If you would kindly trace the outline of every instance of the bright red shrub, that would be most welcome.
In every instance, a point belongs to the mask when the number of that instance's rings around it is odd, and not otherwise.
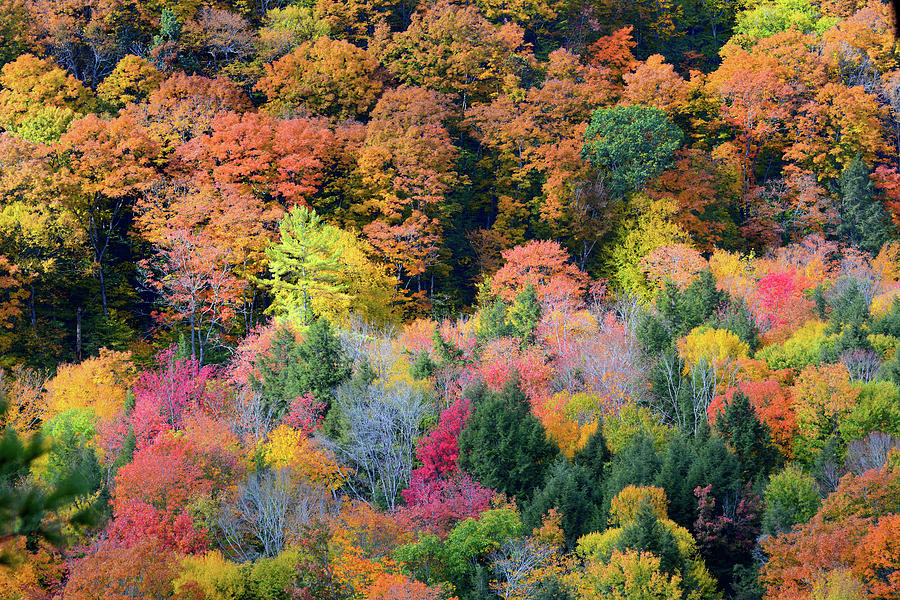
[[[436,534],[441,535],[447,534],[457,522],[471,517],[476,518],[484,511],[488,509],[493,492],[483,487],[466,473],[458,473],[447,479],[439,479],[428,482],[417,479],[413,480],[403,494],[408,506],[406,510],[410,518]]]

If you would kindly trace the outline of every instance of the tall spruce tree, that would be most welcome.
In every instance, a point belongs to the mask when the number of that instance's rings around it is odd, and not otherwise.
[[[870,253],[877,253],[883,244],[891,238],[888,215],[880,202],[876,199],[874,185],[871,180],[869,170],[864,161],[857,157],[847,165],[838,182],[841,199],[841,222],[837,229],[837,235],[842,239],[850,242]]]
[[[271,416],[276,420],[285,414],[292,400],[309,392],[315,397],[326,404],[326,409],[330,408],[333,398],[333,389],[348,379],[352,371],[349,362],[344,356],[341,346],[326,318],[319,318],[307,328],[303,341],[298,344],[292,331],[286,327],[279,328],[276,332],[269,351],[257,359],[256,365],[260,374],[258,381],[264,401],[268,404]]]
[[[731,401],[727,403],[724,412],[716,419],[716,428],[726,441],[740,463],[743,481],[747,483],[758,477],[767,477],[777,464],[778,455],[773,446],[768,426],[760,421],[751,405],[748,397],[743,392],[737,391],[732,397]]]
[[[599,507],[592,501],[596,496],[594,483],[584,468],[578,465],[573,465],[563,457],[558,457],[549,470],[544,484],[535,494],[533,499],[523,508],[523,522],[528,527],[534,528],[540,526],[542,519],[551,509],[556,508],[561,516],[562,528],[569,548],[574,548],[576,542],[581,536],[601,528],[599,520]]]
[[[717,289],[715,276],[708,269],[701,272],[697,278],[683,291],[671,282],[667,282],[655,301],[655,310],[644,317],[639,324],[636,335],[647,353],[653,354],[673,348],[675,341],[706,321],[716,317],[716,310],[729,305],[730,298],[726,292]]]
[[[531,412],[527,398],[521,389],[517,378],[512,378],[499,393],[488,393],[476,401],[472,415],[459,440],[459,463],[461,468],[472,475],[484,485],[521,500],[527,500],[543,482],[545,472],[558,452],[547,439],[543,426]]]
[[[669,517],[678,524],[688,528],[692,527],[697,518],[697,500],[693,491],[699,486],[711,485],[711,494],[719,500],[736,497],[741,488],[742,481],[739,461],[728,449],[723,441],[717,436],[707,437],[680,437],[670,442],[662,455],[660,465],[652,483],[664,489],[669,502],[668,511]]]
[[[603,486],[604,490],[604,497],[602,515],[604,519],[608,514],[612,499],[628,485],[644,486],[653,484],[660,468],[660,459],[651,437],[640,431],[613,457],[606,470]]]
[[[610,458],[610,455],[604,435],[601,427],[598,427],[596,431],[590,436],[583,447],[575,452],[573,459],[574,464],[583,467],[595,485],[599,485],[603,477],[604,469]]]
[[[645,500],[638,507],[635,518],[624,526],[615,548],[622,552],[629,550],[641,552],[650,552],[660,559],[660,567],[662,571],[669,575],[684,573],[686,564],[673,533],[660,522],[650,503]]]

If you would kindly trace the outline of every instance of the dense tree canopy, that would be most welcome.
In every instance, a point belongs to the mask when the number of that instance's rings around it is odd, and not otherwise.
[[[897,487],[900,459],[900,67],[895,14],[885,0],[433,0],[0,0],[0,515],[0,599],[298,600],[756,600],[895,599],[900,593]]]

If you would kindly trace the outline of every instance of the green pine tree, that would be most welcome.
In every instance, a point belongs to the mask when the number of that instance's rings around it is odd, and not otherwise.
[[[299,357],[303,368],[300,374],[300,384],[305,392],[311,393],[318,399],[325,401],[329,407],[332,399],[332,390],[351,376],[353,367],[345,357],[341,345],[328,320],[324,318],[318,318],[307,330],[303,341],[299,348]]]
[[[715,320],[719,309],[730,305],[730,298],[727,293],[717,289],[715,277],[710,270],[704,270],[683,292],[670,282],[666,282],[655,303],[655,310],[644,317],[638,325],[637,336],[646,353],[653,354],[674,348],[675,341],[710,319]],[[752,337],[752,331],[738,331],[737,335]]]
[[[691,437],[679,437],[669,443],[662,455],[658,473],[651,484],[664,488],[669,503],[668,510],[669,517],[678,524],[688,528],[692,527],[697,518],[697,499],[694,494],[695,487],[711,485],[711,492],[714,498],[736,497],[742,486],[740,463],[719,437]]]
[[[751,405],[748,397],[743,392],[737,391],[726,405],[724,411],[716,420],[716,428],[726,441],[737,457],[740,464],[744,482],[747,483],[760,476],[765,477],[775,468],[778,458],[777,452],[774,448],[768,426],[760,421]]]
[[[900,386],[900,344],[898,344],[894,351],[894,355],[890,360],[883,363],[879,371],[879,378],[890,381],[899,386]]]
[[[535,494],[533,499],[523,508],[523,521],[527,527],[534,528],[539,527],[543,518],[551,509],[556,508],[561,516],[562,526],[568,548],[574,548],[576,542],[581,536],[601,528],[599,520],[599,507],[592,501],[597,495],[594,488],[595,484],[583,467],[569,463],[564,457],[559,457],[550,468],[544,484]]]
[[[500,393],[489,393],[475,403],[473,414],[459,438],[459,462],[462,469],[486,486],[522,500],[530,498],[533,492],[543,483],[544,473],[557,453],[556,448],[547,440],[543,426],[532,413],[527,399],[520,388],[517,380],[510,380]]]
[[[885,242],[891,239],[888,216],[884,208],[876,198],[874,185],[871,180],[869,170],[864,161],[857,157],[847,165],[838,182],[841,199],[841,222],[836,231],[839,238],[854,244],[861,249],[874,254],[878,251]]]
[[[266,249],[271,279],[258,279],[259,283],[270,289],[273,295],[273,301],[267,312],[278,314],[298,314],[302,323],[308,323],[312,318],[310,308],[313,297],[330,304],[350,301],[341,274],[343,269],[341,259],[340,230],[327,224],[313,210],[302,207],[294,207],[282,220],[279,226],[280,241]]]
[[[509,322],[514,336],[521,340],[523,345],[533,345],[536,340],[536,331],[542,317],[542,308],[534,286],[529,284],[516,298],[514,303],[509,312]]]
[[[613,458],[606,470],[603,484],[604,496],[602,515],[604,519],[608,515],[612,499],[628,485],[644,486],[653,484],[660,468],[660,458],[654,445],[653,439],[643,432],[638,432]]]
[[[327,319],[319,318],[308,327],[302,343],[298,344],[292,331],[287,327],[281,327],[276,332],[268,352],[258,358],[256,364],[260,374],[258,382],[262,397],[269,407],[271,416],[277,421],[284,415],[293,399],[309,393],[326,404],[326,409],[330,407],[333,400],[333,389],[350,377],[352,370]]]
[[[662,571],[670,575],[677,574],[683,574],[685,570],[685,560],[678,547],[677,542],[671,530],[661,523],[649,502],[643,500],[638,508],[634,520],[625,525],[617,542],[615,548],[622,552],[629,550],[641,552],[650,552],[660,559],[660,567]]]
[[[415,361],[410,368],[410,375],[416,379],[427,379],[434,373],[436,366],[432,360],[427,350],[422,349],[416,357]]]
[[[601,426],[589,437],[584,447],[575,452],[573,459],[574,464],[583,467],[596,486],[599,484],[603,477],[604,470],[610,458],[610,455]]]
[[[450,365],[459,366],[466,364],[466,361],[463,350],[455,346],[452,342],[445,340],[438,327],[436,327],[433,333],[432,338],[434,345],[434,349],[441,367]]]

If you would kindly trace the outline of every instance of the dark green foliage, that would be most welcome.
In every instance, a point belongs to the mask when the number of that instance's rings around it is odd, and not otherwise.
[[[605,519],[608,514],[611,501],[616,495],[629,485],[641,486],[652,485],[660,469],[660,458],[650,437],[641,432],[636,435],[616,454],[608,465],[603,485],[604,491],[604,499],[601,517]]]
[[[671,531],[660,522],[649,502],[643,501],[638,509],[634,520],[625,525],[615,548],[622,552],[629,550],[652,553],[660,559],[660,567],[663,572],[670,575],[685,572],[685,561],[678,548],[677,542]]]
[[[846,448],[844,443],[837,434],[833,433],[824,442],[822,449],[814,458],[811,470],[824,496],[836,489],[838,481],[836,475],[839,476],[840,470],[840,465],[842,465]]]
[[[184,334],[183,332],[179,332],[176,348],[173,358],[176,360],[186,360],[192,357],[191,343]]]
[[[456,347],[452,343],[445,340],[440,332],[439,328],[436,327],[432,337],[434,344],[434,350],[437,356],[438,360],[440,366],[446,366],[450,365],[459,366],[466,364],[466,360],[462,349]]]
[[[844,277],[829,288],[820,285],[813,292],[812,299],[815,304],[817,313],[820,319],[830,321],[830,331],[839,330],[842,324],[865,320],[867,306],[861,308],[859,299],[861,296],[859,288],[855,281]]]
[[[765,589],[759,580],[759,573],[760,565],[754,563],[746,565],[735,565],[732,574],[731,593],[730,600],[761,600]]]
[[[592,501],[597,495],[594,489],[595,485],[584,468],[570,463],[561,456],[553,464],[549,470],[544,485],[535,493],[534,498],[523,508],[523,521],[527,528],[535,528],[540,526],[542,519],[550,509],[556,508],[561,515],[562,525],[568,547],[573,549],[578,538],[587,533],[600,529],[598,506]]]
[[[891,360],[884,362],[881,366],[878,374],[880,378],[890,381],[899,386],[900,386],[900,344],[898,344],[897,348],[895,348],[893,357]]]
[[[115,475],[120,468],[130,463],[133,459],[136,446],[136,437],[133,431],[129,427],[129,432],[125,438],[122,447],[111,468],[110,480],[114,479]]]
[[[754,318],[744,302],[739,299],[733,301],[726,307],[719,311],[705,322],[715,329],[724,329],[732,332],[748,345],[752,352],[759,346],[759,331]]]
[[[637,329],[637,337],[640,342],[643,349],[647,354],[652,354],[660,352],[671,347],[674,339],[666,321],[661,315],[650,313],[645,316],[639,323]],[[663,293],[668,292],[668,284],[666,289]]]
[[[508,305],[501,299],[496,299],[485,307],[481,312],[476,333],[476,338],[482,343],[491,340],[512,335],[513,331],[512,327],[507,322]]]
[[[900,339],[900,300],[895,299],[892,303],[890,310],[879,318],[873,320],[870,326],[872,333],[892,336],[896,338]]]
[[[361,389],[372,384],[377,379],[377,375],[372,368],[368,356],[363,355],[357,364],[351,380],[351,382],[355,384]]]
[[[715,315],[720,308],[727,307],[730,300],[728,294],[717,289],[714,275],[708,270],[704,270],[683,292],[668,281],[657,298],[654,312],[646,316],[638,326],[637,335],[646,352],[657,353],[672,347],[677,339],[683,336]]]
[[[658,473],[651,483],[665,489],[669,503],[668,516],[678,524],[688,528],[692,527],[697,518],[697,501],[693,491],[699,486],[711,485],[711,495],[721,503],[721,499],[736,496],[740,490],[742,481],[739,462],[718,437],[684,437],[673,440],[667,447],[662,457]]]
[[[298,345],[293,334],[286,326],[276,331],[270,350],[256,360],[260,375],[259,383],[263,398],[268,405],[275,421],[284,415],[293,399],[308,393],[322,401],[330,408],[333,398],[332,389],[350,377],[351,366],[344,356],[339,342],[326,319],[320,318],[307,328],[303,342]]]
[[[536,339],[536,331],[541,319],[542,309],[534,286],[529,284],[516,298],[514,303],[508,312],[509,327],[512,334],[521,341],[523,345],[532,345]]]
[[[482,564],[476,563],[473,569],[470,586],[471,591],[468,596],[473,600],[480,600],[486,598],[490,598],[493,594],[490,584],[493,577],[493,573],[486,565]]]
[[[693,496],[693,489],[699,486],[711,485],[711,493],[719,500],[728,496],[736,497],[742,488],[741,479],[740,464],[736,457],[717,436],[712,436],[707,438],[690,441],[696,447],[696,457],[687,473],[687,478],[691,486],[691,492]]]
[[[716,427],[737,457],[740,464],[744,482],[748,483],[759,477],[765,477],[777,466],[778,454],[773,446],[768,426],[760,421],[751,405],[748,397],[743,392],[737,391],[732,397],[731,401],[727,403],[723,412],[716,420]]]
[[[136,403],[136,398],[132,390],[129,389],[126,393],[125,400],[123,404],[123,409],[126,415],[130,415],[133,411],[135,407]]]
[[[838,182],[841,199],[841,222],[837,228],[836,234],[842,241],[851,243],[868,252],[876,254],[883,244],[891,239],[891,232],[888,215],[881,203],[876,199],[874,185],[870,178],[869,169],[863,161],[858,157],[847,165]]]
[[[563,582],[556,578],[546,578],[537,584],[536,589],[532,590],[531,600],[574,600],[575,596],[573,590]]]
[[[692,482],[686,477],[696,456],[694,445],[691,439],[679,437],[671,441],[662,455],[659,471],[652,483],[664,489],[669,501],[668,514],[671,519],[680,525],[685,526],[691,525],[696,518],[696,500],[693,494]]]
[[[869,344],[866,338],[870,332],[865,325],[870,317],[869,304],[858,281],[850,277],[844,277],[837,280],[831,288],[826,290],[820,286],[815,291],[813,296],[820,318],[829,320],[828,332],[839,336],[836,342],[830,345],[823,357],[826,362],[836,362],[843,351],[861,348],[869,349]]]
[[[589,161],[600,170],[611,195],[620,198],[629,192],[642,189],[647,181],[657,176],[672,164],[674,153],[682,144],[683,134],[669,119],[664,112],[656,108],[633,105],[597,109],[593,114],[585,134],[585,142],[581,152],[582,158]]]
[[[459,438],[459,466],[485,486],[519,499],[526,499],[543,483],[544,473],[557,453],[556,448],[547,441],[543,426],[531,412],[528,400],[520,388],[517,380],[513,379],[498,393],[489,393],[479,400],[473,399],[474,404],[472,416]]]
[[[583,448],[576,452],[573,458],[573,462],[584,469],[595,485],[599,485],[603,476],[604,470],[610,458],[609,452],[604,435],[603,436],[602,428],[598,427],[596,431],[590,436]]]
[[[304,388],[304,393],[309,392],[319,400],[332,401],[332,389],[347,379],[351,374],[351,367],[344,355],[338,339],[334,334],[329,322],[323,318],[319,318],[307,329],[305,338],[299,349],[298,357],[302,366],[299,381]]]
[[[710,270],[704,270],[699,275],[684,291],[680,296],[680,301],[671,310],[674,320],[679,326],[679,337],[700,325],[714,314],[716,310],[728,303],[731,299],[726,292],[717,289],[715,278]]]
[[[836,287],[841,291],[830,299],[829,305],[830,309],[828,316],[831,321],[830,325],[834,329],[844,328],[848,326],[858,329],[870,317],[869,308],[870,302],[867,301],[857,281],[851,280],[838,280]]]
[[[429,353],[423,349],[416,357],[415,361],[410,368],[410,375],[416,379],[426,379],[434,373],[436,366],[432,360]]]
[[[300,383],[301,371],[299,353],[299,348],[292,332],[287,327],[281,327],[275,332],[269,351],[257,358],[256,365],[260,372],[259,383],[262,396],[270,409],[273,419],[278,419],[285,414],[292,399],[303,394]]]

